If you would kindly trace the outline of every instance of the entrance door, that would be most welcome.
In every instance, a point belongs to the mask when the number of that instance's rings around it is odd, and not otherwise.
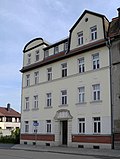
[[[67,136],[68,132],[68,127],[67,129],[68,125],[67,121],[62,121],[62,145],[67,145],[67,141],[68,135]]]

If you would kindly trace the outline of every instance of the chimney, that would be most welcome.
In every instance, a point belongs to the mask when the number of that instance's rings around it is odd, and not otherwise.
[[[8,103],[7,106],[7,111],[11,110],[10,109],[10,103]]]
[[[118,10],[118,16],[120,19],[120,8],[116,9]]]

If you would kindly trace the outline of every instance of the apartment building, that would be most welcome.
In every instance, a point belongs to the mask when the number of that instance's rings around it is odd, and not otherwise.
[[[23,51],[23,68],[21,69],[22,75],[22,99],[21,122],[21,144],[34,144],[50,146],[57,146],[62,145],[83,148],[111,148],[113,145],[112,125],[111,109],[110,64],[110,51],[107,44],[108,40],[107,34],[108,34],[109,21],[105,16],[91,11],[85,10],[70,30],[68,38],[62,40],[53,44],[48,43],[41,38],[34,39],[26,44]]]
[[[10,104],[7,104],[7,107],[0,107],[0,135],[4,135],[3,136],[7,135],[11,135],[11,131],[17,129],[15,128],[20,128],[20,120],[21,116],[20,113],[11,108],[10,109]]]

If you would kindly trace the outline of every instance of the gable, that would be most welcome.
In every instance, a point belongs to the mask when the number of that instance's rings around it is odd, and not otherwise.
[[[81,46],[88,44],[92,42],[91,37],[91,27],[96,26],[97,28],[97,37],[96,41],[97,40],[105,39],[105,18],[106,20],[105,16],[104,16],[100,14],[88,11],[84,11],[84,12],[73,26],[70,30],[70,50],[80,47],[78,44],[78,33],[83,32],[83,45]],[[107,23],[109,24],[108,20]]]

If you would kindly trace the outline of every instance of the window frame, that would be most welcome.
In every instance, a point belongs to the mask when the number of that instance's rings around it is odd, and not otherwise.
[[[50,57],[49,56],[49,50],[45,50],[44,53],[44,58]]]
[[[52,131],[52,125],[51,120],[46,120],[46,131],[47,133],[51,133]]]
[[[91,39],[92,41],[97,39],[97,25],[93,26],[90,28],[91,34]]]
[[[78,133],[81,134],[85,134],[85,118],[78,118]]]
[[[24,129],[25,133],[28,133],[29,131],[29,121],[24,121],[25,126]]]
[[[54,54],[60,53],[59,52],[59,45],[58,45],[54,47]]]
[[[27,74],[26,77],[26,87],[29,87],[30,85],[30,74]]]
[[[27,54],[27,65],[30,65],[31,63],[31,53]]]
[[[61,105],[67,105],[68,103],[68,102],[67,99],[68,101],[67,96],[67,90],[62,90],[61,93]]]
[[[25,97],[25,110],[29,110],[30,102],[29,100],[31,99],[29,97]]]
[[[100,62],[99,53],[94,53],[96,54],[92,54],[92,58],[93,70],[99,69],[100,67]]]
[[[62,78],[65,77],[67,77],[67,63],[63,63],[61,64],[62,74]]]
[[[84,41],[82,40],[84,40],[83,35],[83,31],[79,32],[77,34],[78,45],[83,45]]]
[[[34,80],[35,84],[38,84],[39,82],[39,71],[35,71],[37,72],[34,72],[34,79],[35,81]]]
[[[78,87],[78,102],[80,103],[84,103],[85,101],[85,87],[83,85],[82,87]]]
[[[47,68],[47,81],[51,81],[52,79],[52,67],[48,67],[50,68]]]
[[[46,104],[47,107],[51,107],[52,103],[52,93],[47,93],[46,96],[47,99]]]
[[[85,72],[85,62],[84,57],[82,57],[78,59],[78,65],[79,71],[78,69],[79,73],[81,73]]]
[[[93,96],[93,101],[100,101],[101,97],[101,95],[100,84],[94,84],[93,86],[92,84]]]
[[[39,102],[38,95],[35,95],[34,98],[34,109],[38,109],[39,105]]]
[[[101,118],[99,117],[93,117],[93,133],[96,134],[100,134],[101,132]]]
[[[36,50],[36,57],[35,55],[36,62],[40,60],[40,51],[38,50]]]

